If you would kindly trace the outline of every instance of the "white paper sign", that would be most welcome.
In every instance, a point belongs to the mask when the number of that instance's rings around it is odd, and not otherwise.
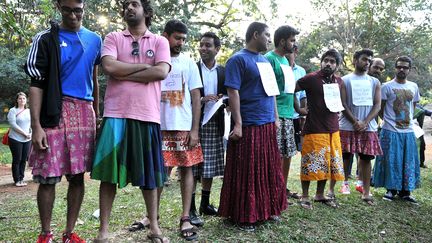
[[[418,125],[414,123],[413,125],[413,129],[415,137],[418,138],[424,135],[425,133],[423,129]]]
[[[293,94],[295,90],[296,83],[293,71],[291,67],[290,66],[281,64],[280,66],[283,72],[284,76],[284,85],[285,83],[284,93],[288,93]]]
[[[372,87],[371,82],[368,80],[351,80],[352,101],[355,106],[373,106]]]
[[[218,101],[213,103],[207,102],[209,103],[206,103],[206,108],[205,108],[203,117],[202,126],[203,126],[209,121],[222,105],[224,100],[228,98],[228,96],[223,96],[222,98],[218,99]],[[207,108],[207,104],[208,105],[209,108]]]
[[[326,106],[331,112],[339,112],[343,110],[344,110],[341,100],[339,86],[336,82],[331,84],[323,84],[324,98]]]
[[[270,63],[262,62],[257,62],[257,67],[258,67],[262,83],[265,91],[268,96],[275,96],[280,94],[279,91],[277,84],[276,78],[272,67]]]
[[[168,75],[166,79],[161,82],[161,91],[180,91],[182,90],[183,76],[181,72],[175,72],[173,69]]]

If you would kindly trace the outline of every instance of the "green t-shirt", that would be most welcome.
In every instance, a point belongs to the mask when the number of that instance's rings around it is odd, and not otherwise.
[[[294,114],[294,94],[284,93],[285,85],[284,77],[282,69],[280,66],[281,64],[289,66],[288,60],[284,57],[280,56],[273,51],[268,52],[264,55],[269,61],[273,68],[276,78],[280,94],[280,95],[276,96],[278,113],[280,118],[287,118],[292,119]]]

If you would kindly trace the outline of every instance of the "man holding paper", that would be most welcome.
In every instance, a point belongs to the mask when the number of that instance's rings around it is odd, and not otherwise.
[[[280,220],[279,215],[287,206],[286,192],[280,164],[275,162],[280,160],[280,154],[277,146],[275,121],[278,119],[275,104],[275,95],[279,94],[275,77],[271,66],[267,59],[259,53],[267,50],[267,46],[271,43],[269,30],[266,24],[254,21],[248,28],[246,34],[246,47],[233,55],[227,62],[225,83],[228,93],[233,122],[233,127],[229,137],[225,172],[220,201],[219,214],[223,217],[229,218],[243,230],[250,232],[255,230],[255,225],[258,221],[275,220]]]
[[[369,192],[370,187],[371,167],[371,161],[377,155],[381,155],[382,153],[377,133],[378,126],[375,117],[377,116],[381,106],[381,90],[379,80],[366,74],[372,61],[373,53],[370,49],[363,49],[354,53],[353,63],[355,68],[355,72],[342,77],[346,88],[341,90],[342,103],[345,109],[339,121],[345,177],[341,190],[343,194],[350,194],[348,180],[350,160],[354,154],[358,154],[359,160],[359,181],[356,188],[362,193],[362,200],[370,205],[374,204]]]
[[[203,86],[200,90],[201,91],[202,117],[201,125],[199,134],[202,148],[204,161],[200,164],[196,165],[192,167],[195,181],[195,188],[197,180],[201,180],[202,188],[201,200],[199,210],[200,214],[209,215],[217,215],[217,208],[210,204],[210,195],[214,176],[223,176],[224,170],[224,149],[223,145],[224,125],[224,109],[225,105],[221,103],[223,94],[226,94],[226,89],[224,85],[225,77],[225,68],[216,62],[216,58],[221,46],[221,41],[215,33],[207,32],[202,35],[199,45],[199,51],[201,59],[197,64]],[[195,203],[195,189],[193,190],[192,197],[190,215],[192,223],[202,224],[203,223],[197,215]],[[213,114],[209,120],[203,118],[208,117]],[[213,109],[217,112],[212,113]]]
[[[342,155],[339,132],[338,113],[343,110],[339,90],[345,88],[342,79],[334,74],[342,61],[342,57],[336,49],[330,49],[321,56],[321,70],[309,74],[297,81],[296,87],[296,91],[305,90],[308,98],[308,113],[303,131],[304,135],[304,141],[302,150],[301,171],[302,197],[299,205],[306,209],[313,209],[309,199],[309,191],[310,181],[318,181],[317,189],[314,201],[319,202],[334,208],[338,207],[334,200],[334,190],[335,182],[343,179]],[[328,197],[324,196],[325,183],[330,179],[332,180],[329,191]],[[300,111],[297,103],[295,103],[295,110]]]
[[[269,61],[275,74],[278,87],[280,94],[276,96],[278,117],[279,117],[279,125],[277,129],[277,136],[278,146],[282,157],[281,160],[281,166],[285,182],[287,184],[291,160],[291,159],[297,152],[294,134],[293,116],[294,114],[294,99],[295,79],[293,71],[285,55],[294,52],[296,37],[299,33],[296,29],[288,25],[285,25],[280,27],[275,31],[274,40],[275,49],[267,53],[265,56]],[[287,187],[287,196],[299,199],[297,193],[292,193]]]

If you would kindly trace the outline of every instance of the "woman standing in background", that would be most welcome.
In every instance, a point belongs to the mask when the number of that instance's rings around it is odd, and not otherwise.
[[[28,157],[31,141],[31,130],[30,125],[31,121],[30,116],[30,111],[27,107],[27,98],[26,93],[20,92],[16,95],[15,106],[10,109],[7,117],[10,125],[9,136],[9,145],[12,155],[12,170],[13,178],[15,185],[19,187],[28,185],[23,181],[26,162]]]

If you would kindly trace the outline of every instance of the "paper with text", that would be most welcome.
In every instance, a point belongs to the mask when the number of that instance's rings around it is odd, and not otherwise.
[[[268,96],[275,96],[280,94],[279,91],[277,84],[276,78],[272,67],[270,63],[264,62],[257,62],[257,67],[258,67],[262,83],[265,91]]]
[[[182,89],[183,80],[183,76],[181,72],[175,72],[175,70],[172,70],[168,75],[166,79],[161,82],[161,91],[181,91]]]
[[[284,76],[284,85],[285,83],[284,93],[288,93],[293,94],[295,90],[296,83],[293,71],[291,67],[290,66],[281,64],[280,66],[283,72]]]
[[[337,83],[333,83],[331,84],[323,84],[324,98],[325,103],[327,108],[332,112],[340,112],[340,111],[344,110],[341,100],[340,93],[339,85]]]
[[[215,102],[208,102],[206,103],[206,107],[204,110],[202,125],[203,126],[209,121],[222,105],[224,100],[229,98],[227,97],[229,96],[224,96],[221,98],[217,100],[219,101]]]
[[[352,101],[355,106],[372,106],[373,104],[373,95],[371,82],[368,80],[351,80]]]

